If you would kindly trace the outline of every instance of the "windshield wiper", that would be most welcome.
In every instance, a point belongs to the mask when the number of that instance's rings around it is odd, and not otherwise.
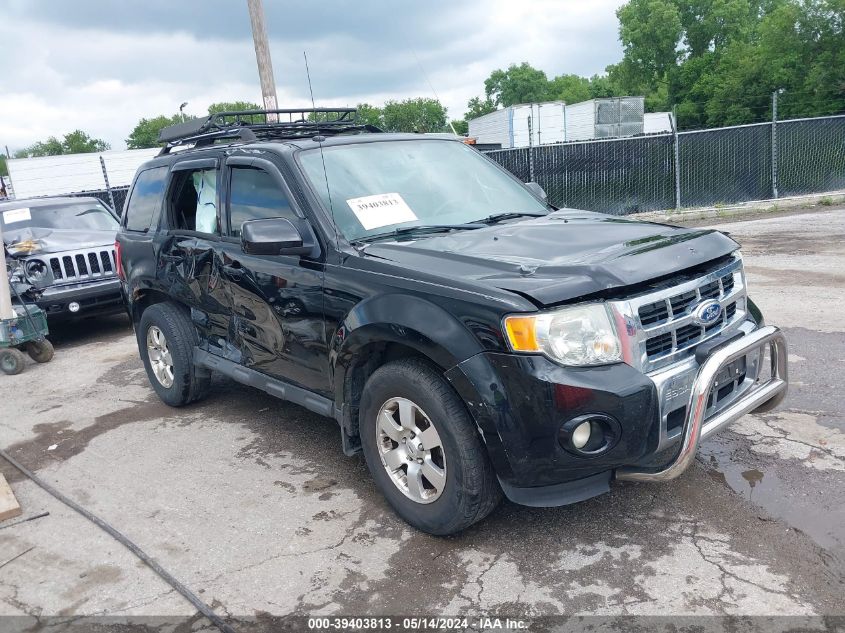
[[[523,212],[516,211],[512,212],[504,212],[493,214],[482,219],[474,221],[474,222],[486,224],[493,224],[502,220],[528,216],[533,217],[539,217],[547,215],[547,213],[535,212]]]
[[[387,232],[358,238],[354,242],[361,243],[398,237],[417,234],[436,233],[446,232],[454,230],[468,230],[484,228],[486,224],[475,222],[471,223],[455,224],[420,225],[416,226],[400,227]]]

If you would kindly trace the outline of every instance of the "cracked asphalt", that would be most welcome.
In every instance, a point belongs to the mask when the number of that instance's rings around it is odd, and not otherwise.
[[[209,399],[180,411],[161,404],[148,386],[127,319],[117,317],[55,330],[56,359],[13,377],[0,376],[0,445],[25,465],[128,536],[222,615],[261,617],[289,614],[497,614],[529,617],[558,614],[737,615],[842,615],[845,579],[845,208],[720,225],[743,244],[752,296],[771,323],[784,327],[790,344],[791,392],[778,411],[748,416],[703,446],[693,467],[679,479],[662,485],[617,483],[607,495],[569,507],[537,510],[504,503],[490,518],[455,537],[436,538],[414,531],[397,518],[374,488],[362,459],[343,457],[337,423],[218,377]],[[195,615],[195,609],[117,542],[0,461],[27,517],[49,511],[48,516],[21,523],[0,522],[0,615],[58,616],[101,615]]]

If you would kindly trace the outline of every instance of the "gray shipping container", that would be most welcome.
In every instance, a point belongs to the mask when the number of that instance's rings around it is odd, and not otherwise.
[[[644,133],[644,97],[621,97],[596,99],[565,106],[565,141],[572,141],[631,136]]]

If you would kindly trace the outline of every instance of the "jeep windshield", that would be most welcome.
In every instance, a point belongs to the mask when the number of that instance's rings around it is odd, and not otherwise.
[[[76,203],[65,203],[50,205],[43,205],[28,207],[23,200],[20,207],[0,211],[0,222],[3,226],[4,231],[10,231],[27,228],[32,228],[78,230],[109,230],[116,231],[118,227],[118,222],[112,213],[105,207],[100,204],[88,202]]]
[[[442,230],[478,228],[478,223],[503,218],[546,214],[550,210],[525,188],[483,157],[474,149],[460,142],[429,140],[383,141],[324,147],[322,157],[319,149],[301,152],[300,164],[314,188],[332,214],[338,229],[351,241],[389,235],[398,229],[407,234],[411,227]],[[420,235],[437,231],[419,230]]]

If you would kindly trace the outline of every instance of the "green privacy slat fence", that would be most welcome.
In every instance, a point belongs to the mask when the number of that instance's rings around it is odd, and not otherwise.
[[[610,213],[623,214],[674,206],[673,141],[671,135],[637,138],[635,144],[626,139],[534,147],[534,178],[544,189],[551,200],[560,201],[562,207],[600,209]]]
[[[771,198],[773,194],[771,161],[772,153],[772,134],[771,125],[766,124],[708,130],[678,134],[681,199],[681,206],[693,207]]]
[[[780,195],[798,195],[840,190],[845,190],[845,117],[831,117],[822,119],[808,119],[778,122],[777,130],[778,187]]]
[[[532,178],[545,189],[551,203],[557,206],[595,210],[619,215],[666,208],[704,206],[772,198],[782,196],[845,190],[845,115],[740,126],[642,137],[580,142],[487,152],[488,156],[526,182]]]

